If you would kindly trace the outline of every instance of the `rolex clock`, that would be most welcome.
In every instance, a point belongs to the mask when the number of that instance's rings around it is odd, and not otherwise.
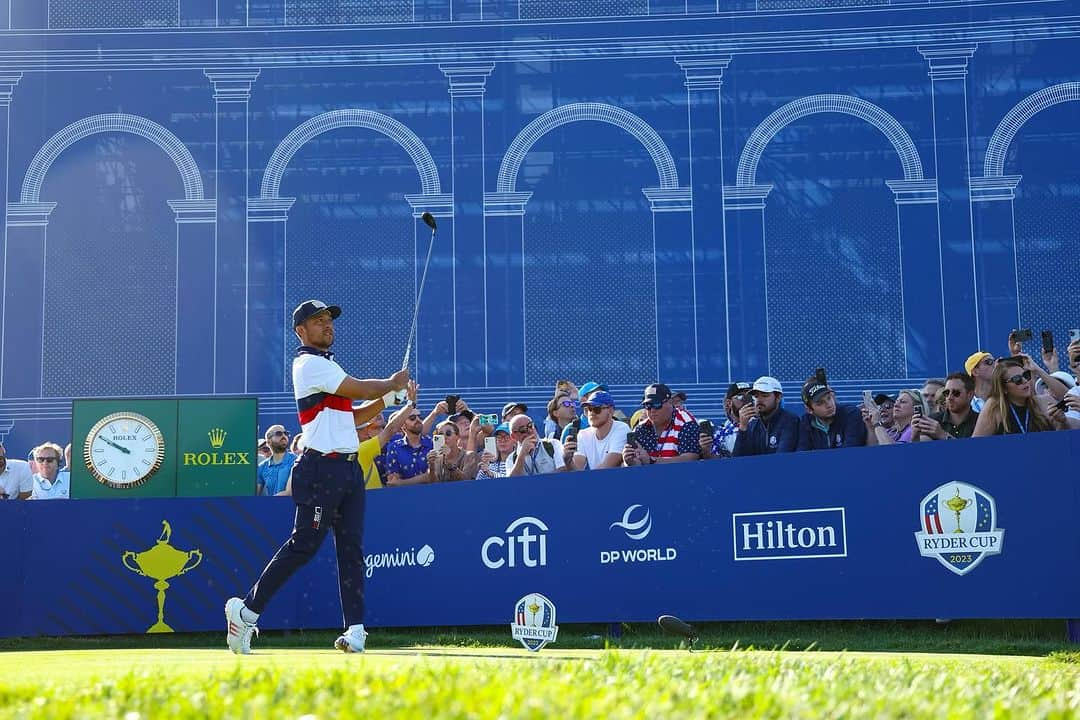
[[[121,411],[105,415],[93,425],[87,434],[84,445],[84,461],[89,472],[98,482],[111,488],[122,489],[137,487],[147,482],[161,467],[165,453],[165,442],[161,431],[153,421],[144,415],[128,411]]]

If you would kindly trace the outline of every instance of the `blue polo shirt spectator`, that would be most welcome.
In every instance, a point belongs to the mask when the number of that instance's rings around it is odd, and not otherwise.
[[[403,434],[388,442],[384,451],[386,478],[386,487],[415,484],[428,482],[428,455],[433,449],[433,442],[431,436],[423,434],[423,421],[418,410],[414,407],[402,423]]]
[[[264,439],[271,452],[270,456],[257,467],[257,495],[264,496],[274,496],[285,490],[291,472],[297,458],[295,454],[289,451],[290,437],[284,426],[276,424],[268,427],[264,435]]]

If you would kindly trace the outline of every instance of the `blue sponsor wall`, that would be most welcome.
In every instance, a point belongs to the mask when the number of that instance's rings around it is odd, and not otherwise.
[[[342,303],[338,356],[355,374],[384,376],[399,365],[429,233],[417,217],[430,210],[440,225],[423,299],[413,371],[430,398],[458,388],[480,409],[494,409],[511,397],[541,401],[556,378],[597,379],[622,388],[625,396],[658,377],[690,393],[697,413],[716,415],[724,382],[771,373],[793,388],[817,365],[853,387],[896,388],[956,369],[977,348],[1003,353],[1010,328],[1052,329],[1060,347],[1079,320],[1066,268],[1078,249],[1080,166],[1076,2],[834,2],[830,0],[463,0],[392,0],[375,4],[330,0],[9,1],[0,6],[0,216],[3,295],[0,323],[0,434],[15,454],[46,438],[66,441],[73,396],[258,395],[263,425],[293,421],[287,367],[293,343],[286,311],[308,296]]]
[[[369,493],[365,549],[369,565],[367,624],[374,627],[510,623],[516,601],[531,591],[542,593],[556,605],[558,622],[650,621],[665,612],[695,620],[893,618],[1064,618],[1080,616],[1080,541],[1074,527],[1080,504],[1076,484],[1059,469],[1080,457],[1080,434],[1060,432],[1021,437],[930,443],[887,449],[860,448],[688,464],[439,485]],[[224,599],[245,592],[291,526],[292,502],[285,498],[228,498],[0,503],[0,546],[7,549],[0,591],[0,636],[144,632],[157,622],[156,584],[137,573],[168,567],[166,583],[162,619],[175,631],[220,630]],[[331,542],[270,603],[259,624],[264,628],[338,627],[341,620]],[[943,509],[959,497],[961,516]],[[956,550],[926,552],[927,541]],[[158,548],[166,521],[169,550]]]

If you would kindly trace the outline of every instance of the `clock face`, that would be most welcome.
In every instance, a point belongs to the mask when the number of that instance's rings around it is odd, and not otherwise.
[[[90,430],[84,443],[84,458],[87,469],[101,483],[110,487],[120,489],[136,487],[146,482],[161,466],[165,452],[163,436],[154,422],[145,416],[132,412],[118,412],[103,417]]]

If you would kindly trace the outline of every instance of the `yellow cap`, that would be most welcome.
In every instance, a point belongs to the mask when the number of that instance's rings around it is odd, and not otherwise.
[[[980,363],[986,358],[994,358],[991,354],[984,351],[977,351],[968,357],[964,364],[965,370],[968,375],[973,375],[973,372],[976,367]]]

